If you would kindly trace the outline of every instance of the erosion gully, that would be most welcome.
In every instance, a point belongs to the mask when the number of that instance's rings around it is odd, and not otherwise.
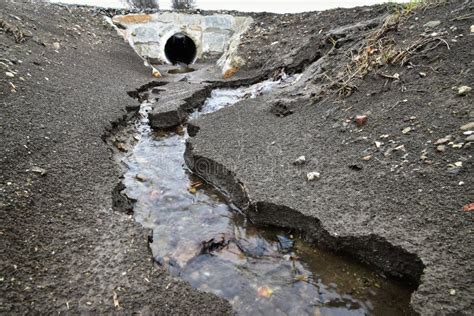
[[[314,247],[297,234],[273,227],[260,227],[253,224],[226,197],[213,187],[194,175],[185,167],[184,160],[185,142],[188,137],[185,126],[166,132],[155,132],[150,129],[147,116],[153,102],[159,102],[159,97],[149,90],[150,98],[142,103],[137,118],[132,121],[127,137],[132,138],[133,147],[125,154],[120,154],[118,159],[125,167],[123,194],[133,202],[135,220],[153,232],[150,245],[155,262],[164,267],[174,276],[184,279],[197,289],[212,293],[228,300],[238,314],[261,315],[402,315],[410,313],[409,305],[410,295],[414,289],[398,281],[391,280],[351,260]],[[251,86],[234,89],[215,89],[199,111],[190,115],[195,118],[222,109],[246,98],[253,98],[265,93],[272,93],[294,83],[299,76],[285,76],[275,81],[268,80]]]

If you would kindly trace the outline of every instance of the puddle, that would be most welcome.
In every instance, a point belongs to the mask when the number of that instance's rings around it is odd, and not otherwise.
[[[155,261],[169,270],[172,275],[182,278],[198,289],[215,294],[228,300],[238,314],[253,315],[400,315],[409,314],[409,302],[412,289],[387,279],[360,265],[327,252],[314,248],[297,235],[281,229],[256,227],[216,190],[188,172],[185,167],[183,157],[187,135],[185,128],[178,128],[176,132],[154,133],[149,127],[146,113],[151,109],[151,103],[144,102],[140,110],[140,118],[135,123],[134,137],[137,141],[135,147],[122,161],[128,168],[124,176],[125,194],[136,201],[134,208],[135,219],[145,227],[153,230],[153,241],[150,245]],[[245,88],[214,90],[197,116],[216,111],[233,104],[244,98],[251,98],[292,84],[299,77],[283,75],[277,82],[268,81]]]

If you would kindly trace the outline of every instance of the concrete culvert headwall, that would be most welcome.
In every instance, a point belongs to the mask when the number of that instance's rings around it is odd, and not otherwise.
[[[164,51],[166,59],[172,64],[176,64],[180,63],[185,64],[191,64],[195,60],[197,52],[197,47],[193,40],[188,36],[182,33],[176,33],[169,38],[166,42]]]
[[[153,63],[175,63],[180,62],[188,64],[204,58],[217,58],[222,57],[226,60],[230,58],[238,45],[240,35],[247,30],[253,21],[252,17],[242,16],[234,16],[227,14],[217,14],[207,15],[170,12],[163,13],[118,15],[113,17],[112,22],[119,27],[118,31],[134,48],[139,55],[148,59]]]

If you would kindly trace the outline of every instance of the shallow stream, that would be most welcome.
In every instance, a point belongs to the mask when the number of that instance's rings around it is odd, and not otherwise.
[[[256,227],[218,191],[190,173],[185,166],[183,157],[187,135],[185,127],[181,127],[172,132],[152,132],[148,124],[147,113],[152,105],[147,101],[142,104],[134,129],[135,146],[121,161],[128,167],[124,177],[125,194],[136,201],[134,208],[135,219],[145,227],[153,230],[153,241],[150,245],[155,261],[169,270],[172,275],[182,278],[198,289],[215,294],[228,300],[238,314],[253,315],[408,315],[411,289],[384,277],[358,264],[314,247],[292,232],[271,228]],[[246,88],[214,90],[199,112],[191,115],[195,117],[219,110],[246,98],[252,98],[281,89],[297,80],[298,76],[284,77],[280,80],[263,82]]]

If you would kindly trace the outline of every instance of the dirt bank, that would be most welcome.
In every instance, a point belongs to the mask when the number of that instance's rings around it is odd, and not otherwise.
[[[410,302],[414,311],[423,315],[446,314],[468,314],[472,312],[473,272],[469,263],[473,257],[472,219],[473,181],[472,142],[467,124],[473,121],[472,94],[467,87],[473,87],[472,63],[473,57],[472,4],[463,0],[448,3],[402,9],[384,8],[337,11],[336,24],[324,25],[325,18],[286,21],[284,16],[253,27],[243,39],[240,52],[249,62],[243,69],[287,66],[298,60],[311,59],[299,83],[279,94],[245,101],[192,122],[199,131],[189,142],[186,157],[188,165],[203,177],[225,190],[256,222],[294,228],[305,232],[308,238],[321,245],[354,256],[388,274],[420,283]],[[305,164],[295,166],[294,161],[304,154]],[[307,178],[309,172],[318,172],[311,182]],[[296,40],[304,45],[291,48]],[[332,16],[330,11],[320,15]],[[299,34],[309,34],[298,39]]]
[[[457,0],[447,5],[437,5],[403,13],[400,20],[384,22],[395,9],[388,6],[288,15],[253,14],[256,22],[243,38],[238,52],[247,62],[235,76],[215,86],[243,84],[269,77],[283,67],[290,72],[305,71],[299,83],[282,93],[246,101],[193,122],[195,138],[190,141],[186,158],[190,167],[228,191],[256,222],[299,228],[314,242],[352,255],[390,274],[421,283],[412,298],[412,308],[422,314],[468,314],[472,309],[472,267],[468,264],[473,258],[472,215],[462,208],[473,200],[472,147],[460,127],[473,121],[472,92],[459,96],[458,86],[472,86],[472,4]],[[14,2],[1,2],[0,26],[2,131],[1,217],[0,313],[38,312],[50,313],[70,310],[76,313],[117,311],[172,314],[230,314],[228,302],[194,290],[154,266],[147,245],[147,232],[135,224],[131,216],[112,209],[112,193],[121,175],[103,138],[125,117],[125,108],[136,109],[138,103],[126,94],[150,81],[150,70],[102,19],[103,10]],[[310,182],[305,179],[308,172],[320,172],[320,180]],[[354,122],[355,115],[367,115],[368,121],[358,127]],[[303,154],[307,163],[297,167],[292,162]],[[195,168],[199,160],[205,163],[205,169]]]
[[[115,311],[172,314],[226,314],[230,312],[228,303],[211,295],[198,292],[182,282],[170,278],[167,273],[154,267],[147,243],[147,234],[128,214],[112,211],[112,193],[120,174],[108,148],[101,138],[125,114],[124,108],[138,103],[126,93],[150,80],[150,72],[130,48],[92,9],[71,8],[17,1],[2,1],[0,6],[2,29],[0,36],[1,87],[0,94],[2,132],[0,238],[0,313],[11,314],[33,312],[50,314],[67,311],[75,313],[108,312]]]

